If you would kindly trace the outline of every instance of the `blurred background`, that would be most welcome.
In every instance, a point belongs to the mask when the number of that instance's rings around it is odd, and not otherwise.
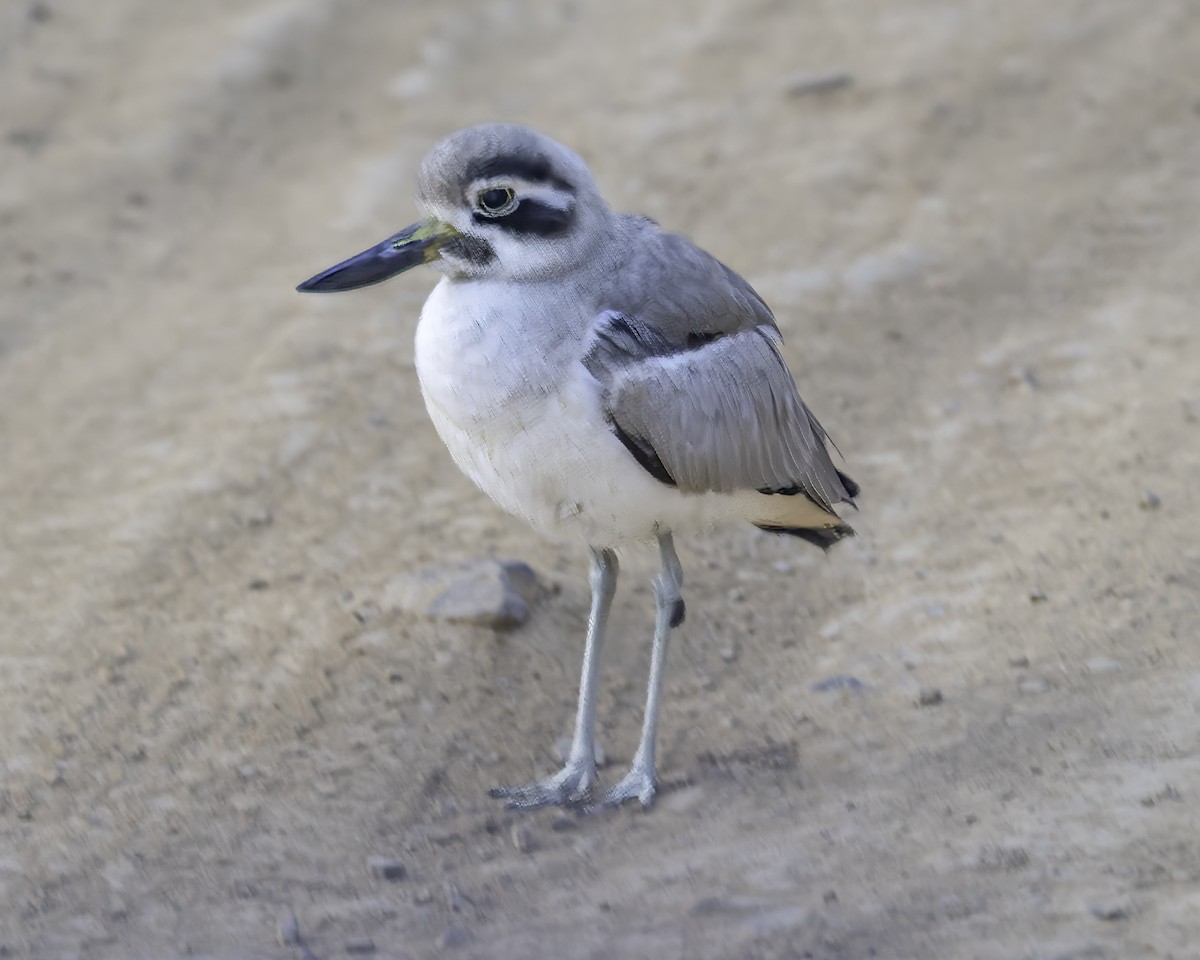
[[[686,4],[352,0],[215,0],[202,4],[10,0],[0,10],[0,885],[0,956],[29,957],[865,957],[1183,957],[1200,938],[1200,840],[1197,836],[1200,589],[1200,11],[1194,3],[706,0]],[[483,119],[527,122],[581,153],[610,202],[682,231],[748,278],[775,309],[801,389],[862,485],[857,539],[822,557],[801,543],[736,528],[680,541],[690,616],[671,652],[659,761],[666,788],[654,813],[511,815],[485,796],[488,786],[548,773],[571,720],[588,593],[579,547],[539,540],[460,477],[426,419],[412,366],[412,330],[435,274],[422,270],[352,296],[299,297],[294,284],[414,220],[411,192],[421,156],[448,132]],[[485,557],[524,559],[549,588],[526,624],[507,634],[396,610],[396,583],[433,564]],[[651,629],[653,557],[629,554],[614,616],[599,713],[610,778],[635,747]]]

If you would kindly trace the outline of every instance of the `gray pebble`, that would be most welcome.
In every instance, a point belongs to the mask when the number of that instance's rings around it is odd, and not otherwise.
[[[392,881],[404,880],[407,875],[407,869],[404,863],[392,858],[380,856],[372,856],[367,859],[368,869],[371,875],[377,879]]]
[[[534,849],[536,845],[533,833],[527,825],[518,823],[513,826],[510,835],[512,844],[516,851],[523,854],[531,853]]]
[[[1085,663],[1088,672],[1095,674],[1105,674],[1117,672],[1123,669],[1123,665],[1121,661],[1115,659],[1103,657],[1089,658]]]
[[[1129,908],[1127,903],[1117,900],[1111,901],[1102,901],[1091,904],[1089,908],[1091,914],[1098,919],[1105,921],[1117,921],[1127,919],[1129,915]]]
[[[866,686],[863,682],[854,677],[846,675],[835,675],[813,684],[810,689],[814,692],[827,692],[845,690],[863,691]]]
[[[1167,784],[1163,789],[1141,799],[1141,804],[1146,807],[1153,807],[1165,801],[1171,801],[1178,802],[1182,801],[1182,794],[1172,784]]]
[[[452,881],[446,880],[443,885],[447,905],[453,912],[461,912],[466,906],[471,905],[471,902]]]
[[[1018,683],[1018,691],[1024,695],[1037,695],[1045,692],[1050,689],[1050,684],[1045,678],[1034,676],[1029,676],[1021,679]]]
[[[931,687],[925,687],[920,689],[917,701],[919,706],[929,706],[941,704],[944,699],[942,692],[939,688]]]
[[[469,929],[459,926],[450,926],[445,931],[440,939],[441,946],[445,948],[456,948],[468,945],[474,940],[474,936]]]
[[[829,93],[853,85],[853,76],[848,72],[840,70],[831,70],[798,76],[788,83],[786,90],[788,96],[797,97]]]
[[[1015,668],[1024,668],[1029,667],[1030,663],[1029,657],[1024,655],[1018,655],[1009,658],[1008,663],[1009,666]]]
[[[270,510],[264,506],[256,505],[248,509],[244,515],[244,518],[247,525],[253,528],[260,528],[270,526],[273,522],[273,516]]]
[[[299,946],[301,942],[301,937],[297,919],[293,911],[289,911],[278,920],[276,930],[276,941],[282,947]]]
[[[986,845],[980,849],[978,860],[979,869],[988,872],[1003,872],[1019,870],[1028,866],[1030,859],[1028,852],[1022,847],[1016,846],[1008,847],[992,845]]]
[[[1039,587],[1033,587],[1029,594],[1029,599],[1031,603],[1042,603],[1048,600],[1047,594]]]
[[[431,618],[489,627],[498,630],[515,628],[529,619],[531,607],[548,593],[533,570],[525,563],[513,560],[501,561],[488,559],[428,568],[413,574],[394,578],[385,586],[383,606]]]
[[[1145,492],[1139,502],[1139,507],[1144,510],[1150,511],[1159,509],[1162,501],[1158,494],[1148,488]]]
[[[376,949],[375,943],[370,938],[364,938],[347,941],[344,948],[347,954],[356,955],[366,955],[373,954]]]

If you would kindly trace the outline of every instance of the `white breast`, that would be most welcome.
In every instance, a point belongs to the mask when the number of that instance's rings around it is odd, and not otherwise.
[[[459,468],[504,509],[546,533],[571,533],[598,547],[651,537],[661,531],[720,522],[740,513],[732,496],[684,495],[652,478],[632,457],[608,426],[600,404],[600,387],[580,363],[585,332],[592,321],[575,305],[548,301],[533,289],[516,305],[512,286],[479,282],[459,284],[443,279],[428,298],[417,327],[415,360],[427,409],[439,434]]]

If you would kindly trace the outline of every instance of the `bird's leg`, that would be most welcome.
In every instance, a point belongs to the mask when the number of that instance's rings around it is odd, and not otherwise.
[[[592,601],[582,665],[580,688],[574,733],[569,754],[562,771],[545,780],[525,787],[500,787],[490,791],[492,796],[507,799],[509,808],[531,808],[548,805],[585,805],[596,780],[595,727],[596,706],[601,655],[611,603],[615,593],[618,573],[618,563],[615,553],[608,549],[590,548],[590,579]]]
[[[617,805],[636,797],[644,807],[652,806],[657,786],[655,759],[655,746],[665,662],[670,631],[683,622],[685,609],[681,594],[683,571],[674,548],[672,536],[668,533],[658,537],[662,566],[653,583],[656,603],[656,620],[643,725],[640,742],[629,771],[624,778],[608,792],[606,804]]]

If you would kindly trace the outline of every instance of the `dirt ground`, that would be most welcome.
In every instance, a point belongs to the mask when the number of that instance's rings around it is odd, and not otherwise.
[[[205,2],[13,0],[0,11],[0,957],[430,958],[1200,958],[1200,10],[1193,2],[840,0],[691,3],[239,0]],[[431,271],[342,298],[301,298],[295,283],[411,221],[415,166],[444,133],[487,118],[526,121],[578,149],[612,202],[687,233],[748,277],[775,308],[800,385],[862,485],[857,538],[824,557],[801,542],[736,528],[680,540],[690,617],[671,649],[659,766],[668,785],[656,810],[589,817],[504,812],[485,790],[554,770],[554,741],[569,731],[587,607],[586,561],[575,544],[543,542],[492,506],[456,472],[425,417],[412,367],[412,334]],[[433,562],[520,557],[562,588],[512,634],[429,621],[383,609],[387,581]],[[652,618],[652,552],[626,554],[599,708],[611,779],[636,745]],[[374,876],[370,857],[399,860],[402,878]],[[278,946],[294,912],[302,944]]]

